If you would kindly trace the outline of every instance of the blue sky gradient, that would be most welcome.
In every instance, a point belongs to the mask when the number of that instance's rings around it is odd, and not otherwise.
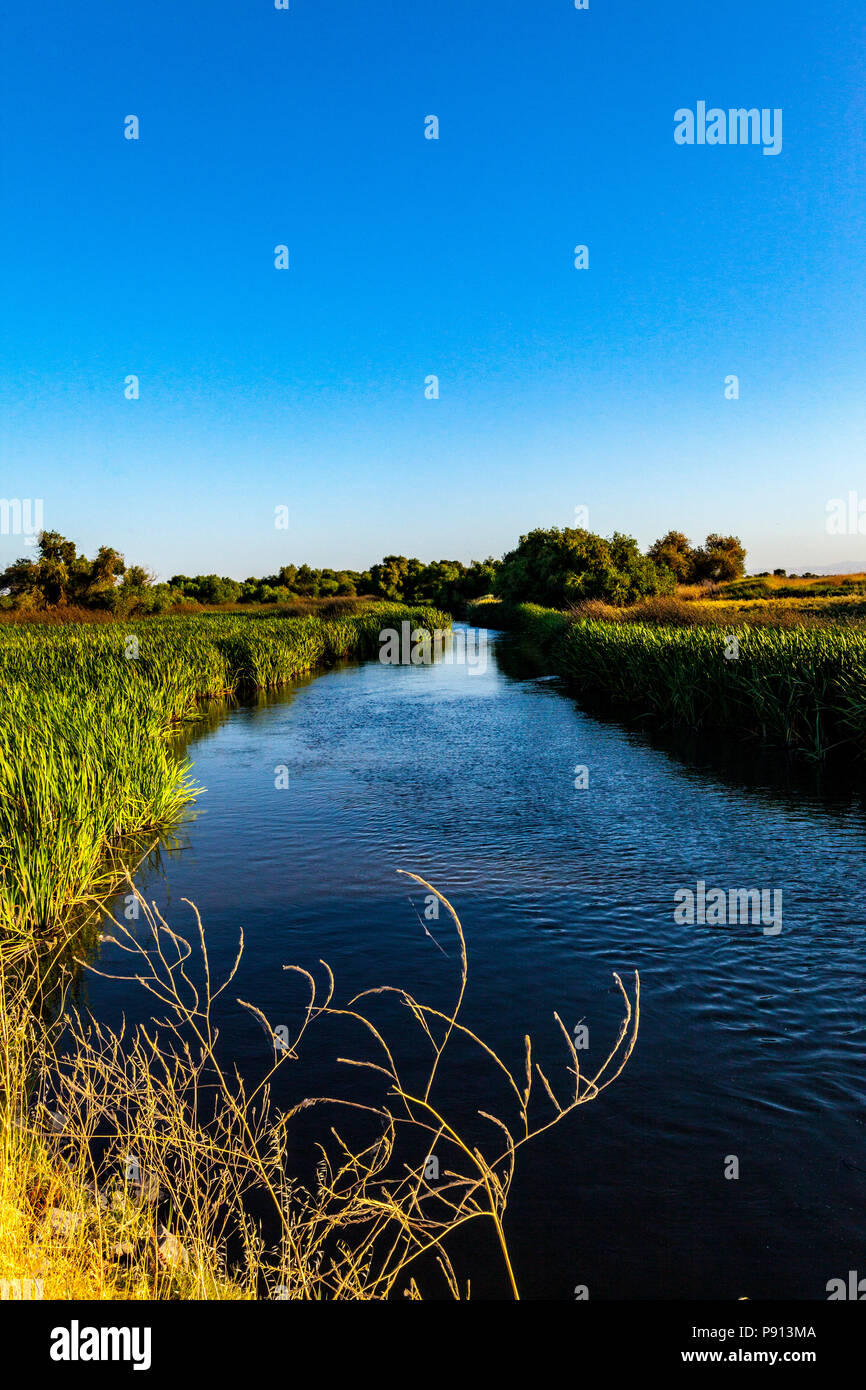
[[[287,13],[267,1],[97,0],[80,7],[49,0],[6,16],[2,34],[2,472],[2,496],[44,498],[45,521],[90,551],[108,542],[165,577],[177,571],[259,576],[289,562],[364,568],[387,552],[467,559],[501,554],[532,527],[573,524],[575,506],[587,505],[592,530],[632,532],[644,546],[673,526],[700,540],[709,529],[740,534],[752,569],[866,561],[866,537],[826,534],[826,502],[858,487],[865,498],[866,13],[858,0],[739,0],[715,6],[690,0],[592,0],[586,12],[563,0],[440,0],[433,7],[389,0],[293,0]],[[673,139],[675,109],[708,105],[783,108],[784,149],[773,159],[756,147],[678,147]],[[0,535],[0,562],[23,552],[20,538]],[[140,116],[141,140],[123,139],[124,116]],[[573,269],[575,244],[590,246],[590,270]],[[274,270],[276,244],[290,246],[290,270]],[[725,376],[740,376],[740,400],[725,400]],[[124,399],[127,374],[140,376],[140,400]],[[425,377],[440,376],[440,400],[424,399]],[[274,507],[289,507],[290,530],[274,530]],[[440,140],[424,139],[426,115],[439,115]]]

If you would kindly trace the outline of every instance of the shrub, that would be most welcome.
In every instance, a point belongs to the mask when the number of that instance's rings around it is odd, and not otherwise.
[[[635,539],[617,532],[608,540],[581,528],[556,528],[549,530],[536,530],[521,538],[517,548],[505,555],[496,579],[496,593],[512,603],[528,602],[561,609],[587,599],[601,599],[617,605],[628,603],[643,595],[674,592],[675,581],[671,571],[658,565],[641,553]]]

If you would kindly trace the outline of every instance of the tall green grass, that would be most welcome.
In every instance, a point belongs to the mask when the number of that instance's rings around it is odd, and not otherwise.
[[[582,692],[665,723],[697,729],[723,730],[735,737],[757,739],[819,759],[838,748],[859,756],[866,752],[866,631],[850,628],[673,625],[578,618],[526,604],[497,614],[493,605],[485,605],[491,625],[511,626],[526,635],[552,669],[567,677]],[[475,609],[471,620],[484,622],[484,611]]]
[[[176,751],[178,726],[196,715],[198,702],[254,688],[271,688],[345,656],[371,656],[378,650],[380,630],[407,620],[420,628],[450,627],[450,617],[432,608],[382,607],[329,621],[315,617],[251,619],[242,615],[159,617],[123,624],[8,625],[0,631],[0,936],[26,939],[62,929],[74,909],[92,895],[109,891],[117,870],[110,853],[130,837],[171,824],[195,795],[188,760]]]

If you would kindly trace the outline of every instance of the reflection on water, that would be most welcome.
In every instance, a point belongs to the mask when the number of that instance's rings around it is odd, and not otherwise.
[[[394,873],[405,867],[434,882],[460,912],[470,948],[470,983],[464,1019],[518,1068],[527,1031],[548,1074],[563,1070],[553,1009],[571,1030],[583,1021],[590,1029],[586,1065],[599,1064],[615,1038],[622,1010],[612,971],[642,973],[642,1023],[636,1053],[616,1084],[523,1153],[510,1214],[510,1236],[524,1298],[572,1299],[575,1286],[587,1284],[591,1298],[825,1298],[827,1281],[863,1264],[864,1148],[864,920],[861,905],[864,816],[861,796],[842,770],[829,775],[746,752],[647,734],[581,710],[557,681],[536,676],[512,640],[502,638],[481,674],[460,666],[346,665],[275,695],[215,710],[188,744],[195,779],[206,788],[176,847],[142,870],[138,881],[175,927],[188,927],[187,897],[201,909],[215,970],[229,968],[243,926],[247,950],[232,995],[255,1001],[275,1024],[298,1006],[281,965],[330,962],[342,1000],[373,984],[401,985],[446,1008],[457,981],[454,941],[444,922],[432,924],[439,950],[418,923],[424,895]],[[776,937],[755,926],[687,926],[673,920],[674,893],[699,881],[730,887],[776,887],[784,893],[784,928]],[[261,1028],[229,1001],[220,1019],[223,1048],[245,1071],[265,1063]],[[98,1017],[135,1017],[141,999],[116,983],[90,979],[87,993]],[[481,1237],[465,1253],[476,1297],[504,1292],[495,1253]],[[468,1069],[453,1078],[457,1112],[496,1107],[487,1077]],[[291,1086],[347,1086],[346,1074],[322,1057]],[[730,1156],[739,1159],[739,1179],[725,1179]],[[115,969],[114,947],[105,945],[100,963]]]

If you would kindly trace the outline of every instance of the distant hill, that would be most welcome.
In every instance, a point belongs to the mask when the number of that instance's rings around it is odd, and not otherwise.
[[[832,565],[811,565],[804,563],[798,563],[787,567],[787,574],[792,575],[801,575],[806,572],[820,576],[827,576],[857,574],[866,574],[866,556],[856,560],[839,561]]]
[[[840,574],[866,573],[866,557],[858,560],[842,561],[830,566],[817,566],[812,568],[812,572],[824,576]],[[796,571],[801,574],[804,570],[800,568]]]

